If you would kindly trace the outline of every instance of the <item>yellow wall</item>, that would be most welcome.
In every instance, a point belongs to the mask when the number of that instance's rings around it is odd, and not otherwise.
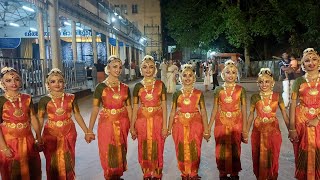
[[[136,25],[137,25],[137,27],[143,34],[147,39],[148,43],[146,46],[146,54],[150,54],[151,52],[155,52],[159,55],[162,54],[162,50],[161,27],[161,19],[160,4],[160,0],[109,0],[110,3],[114,5],[119,5],[119,9],[121,8],[121,4],[126,4],[127,6],[127,14],[121,14],[123,15],[130,21]],[[138,13],[134,14],[132,14],[132,5],[137,3],[138,7]]]

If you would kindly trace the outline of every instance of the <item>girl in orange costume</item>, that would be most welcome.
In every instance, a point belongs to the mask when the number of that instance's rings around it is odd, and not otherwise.
[[[290,109],[290,118],[289,139],[293,142],[294,148],[296,169],[295,172],[295,177],[300,180],[320,180],[320,161],[319,157],[320,149],[320,143],[319,139],[320,135],[320,95],[320,86],[318,86],[320,79],[319,69],[320,65],[320,58],[316,51],[312,48],[309,48],[304,51],[301,61],[302,69],[306,72],[305,76],[300,77],[295,80],[292,89]]]
[[[40,126],[35,113],[31,96],[27,94],[21,94],[19,90],[21,86],[21,78],[15,69],[8,67],[4,67],[1,70],[0,88],[4,90],[4,94],[0,96],[0,150],[0,171],[2,180],[20,179],[23,180],[41,180],[41,165],[39,153],[36,149],[34,136],[32,135],[31,125],[36,133],[37,140],[35,142],[42,143],[40,132]]]
[[[95,139],[93,132],[94,125],[99,112],[98,135],[98,145],[101,164],[104,171],[104,177],[108,180],[120,180],[123,172],[127,170],[127,162],[126,158],[127,150],[127,138],[130,125],[130,121],[132,113],[131,98],[129,87],[125,84],[120,82],[119,78],[122,68],[122,61],[115,56],[110,56],[108,60],[108,64],[105,68],[105,72],[108,76],[102,83],[98,84],[94,92],[93,107],[90,119],[89,132],[86,136],[87,141],[90,142]],[[100,102],[103,108],[99,113]]]
[[[47,180],[72,180],[76,179],[75,172],[75,147],[77,134],[74,122],[71,118],[73,112],[77,122],[84,132],[85,134],[88,130],[80,113],[78,105],[73,94],[65,93],[64,90],[65,81],[62,73],[59,69],[55,68],[48,73],[46,81],[46,87],[49,92],[49,94],[41,98],[38,105],[38,115],[41,127],[43,126],[45,113],[48,115],[48,119],[44,127],[43,135],[44,145],[44,150],[43,150],[46,160],[46,164]]]
[[[282,97],[279,93],[273,92],[274,81],[273,76],[269,68],[261,68],[258,78],[258,85],[260,90],[260,94],[253,94],[251,98],[250,107],[250,113],[248,118],[248,122],[247,131],[243,132],[244,139],[248,139],[248,133],[252,124],[253,120],[254,124],[251,137],[252,152],[253,168],[254,173],[258,180],[276,180],[278,176],[279,162],[279,157],[282,140],[278,119],[276,117],[276,112],[279,105],[280,109],[285,122],[288,127],[289,120],[284,103]],[[256,108],[258,114],[254,120],[254,112]]]
[[[246,92],[244,88],[236,84],[237,76],[238,72],[237,68],[232,60],[230,60],[225,63],[225,67],[222,71],[222,78],[225,82],[223,86],[216,88],[214,92],[214,104],[210,121],[209,126],[210,130],[214,122],[215,122],[214,134],[216,142],[216,159],[220,180],[229,179],[228,174],[230,174],[231,179],[239,179],[238,173],[241,169],[241,164],[240,160],[241,148],[242,132],[245,132],[246,128]]]
[[[159,80],[155,80],[156,70],[156,66],[152,56],[146,55],[142,61],[140,71],[144,77],[143,80],[135,85],[133,93],[133,116],[130,130],[133,139],[138,138],[138,155],[140,164],[144,175],[144,179],[149,180],[153,179],[154,180],[162,178],[163,160],[163,154],[165,137],[167,136],[167,126],[166,89],[164,83]],[[140,106],[138,105],[140,100]]]
[[[169,125],[169,131],[170,133],[172,128],[172,134],[175,145],[176,152],[176,156],[178,161],[178,166],[181,173],[182,180],[197,180],[201,178],[198,175],[198,171],[200,163],[202,138],[204,137],[208,142],[210,137],[209,128],[208,130],[207,114],[205,106],[204,97],[201,91],[197,89],[194,89],[194,84],[196,79],[194,71],[191,65],[185,65],[182,69],[180,75],[180,79],[182,86],[181,90],[174,93],[173,96],[172,109],[171,109]]]

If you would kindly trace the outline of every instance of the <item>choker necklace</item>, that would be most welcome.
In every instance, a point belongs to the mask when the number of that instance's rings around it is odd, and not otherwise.
[[[271,109],[270,105],[272,98],[273,92],[271,92],[269,96],[269,98],[267,106],[265,105],[265,101],[262,95],[260,95],[263,107],[262,111],[265,113],[270,113],[272,111],[272,107]]]
[[[5,94],[6,99],[7,98],[14,108],[14,113],[12,114],[16,117],[20,117],[24,115],[24,113],[22,109],[21,95],[19,92],[16,96],[12,96]],[[15,101],[18,97],[18,103],[19,107],[17,108],[14,102],[14,99]]]
[[[153,78],[144,78],[143,81],[145,83],[151,83],[155,81],[155,79]]]
[[[115,91],[113,87],[111,86],[109,81],[105,80],[106,85],[110,88],[113,92],[112,98],[117,100],[121,98],[120,91],[120,82],[118,82],[118,86],[117,84],[118,88],[117,93]],[[115,86],[115,83],[114,84]]]
[[[268,96],[274,93],[272,92],[274,91],[269,91],[265,92],[261,91],[259,93],[260,96]]]
[[[147,80],[147,83],[149,81],[149,83],[152,82],[152,88],[150,94],[148,91],[146,85],[145,79],[144,79],[140,82],[143,84],[146,94],[145,98],[147,101],[151,101],[153,99],[153,95],[155,83],[155,81],[153,78],[152,81],[150,80]]]
[[[318,87],[319,79],[320,78],[318,74],[317,78],[316,83],[314,87],[311,87],[310,83],[307,77],[308,76],[306,73],[305,77],[308,87],[310,88],[308,92],[309,95],[314,96],[318,95],[319,92],[317,88]]]
[[[49,96],[51,99],[56,109],[55,114],[59,116],[63,115],[65,112],[65,110],[63,108],[64,99],[65,95],[63,92],[61,96],[55,96],[51,94],[49,94]],[[54,99],[59,98],[61,98],[62,97],[60,105],[60,107],[58,108],[56,103]]]
[[[232,96],[235,89],[236,84],[228,85],[227,86],[225,82],[223,86],[224,90],[226,96],[224,100],[225,103],[232,103],[233,101]],[[227,87],[232,87],[232,89],[230,95],[227,94]]]
[[[190,99],[193,93],[194,88],[192,88],[188,97],[186,99],[185,92],[185,91],[182,87],[181,90],[184,100],[183,99],[183,104],[188,105],[192,102],[191,101]]]

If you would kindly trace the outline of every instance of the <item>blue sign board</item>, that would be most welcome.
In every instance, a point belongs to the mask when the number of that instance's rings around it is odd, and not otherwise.
[[[0,38],[0,49],[13,49],[17,48],[20,44],[21,42],[21,38]]]

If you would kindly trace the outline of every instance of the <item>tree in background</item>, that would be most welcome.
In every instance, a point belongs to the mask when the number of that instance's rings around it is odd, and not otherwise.
[[[302,48],[311,47],[317,48],[320,45],[318,28],[320,30],[320,13],[319,9],[320,1],[312,0],[307,0],[303,1],[297,0],[257,0],[253,1],[249,0],[186,0],[182,1],[176,0],[163,0],[165,18],[167,23],[166,26],[168,28],[170,36],[176,41],[178,46],[183,47],[210,49],[214,45],[226,43],[229,45],[222,45],[230,50],[230,45],[235,48],[244,50],[246,68],[250,63],[250,54],[253,48],[261,59],[266,59],[268,56],[268,49],[273,48],[276,44],[281,43],[287,48],[291,46],[291,51],[297,54],[302,52]],[[257,50],[257,46],[263,46],[262,50]],[[268,47],[268,43],[273,45]]]

